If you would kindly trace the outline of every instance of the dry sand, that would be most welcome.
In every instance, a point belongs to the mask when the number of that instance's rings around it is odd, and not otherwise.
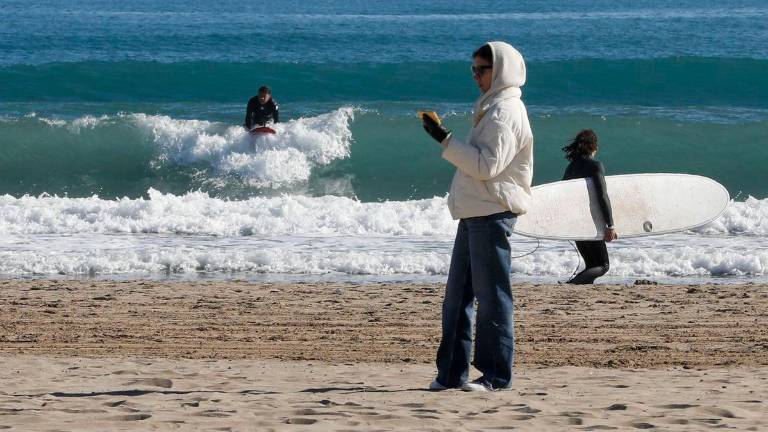
[[[0,372],[0,429],[27,430],[612,430],[704,430],[715,428],[768,431],[768,285],[637,286],[593,286],[515,285],[517,338],[516,379],[513,390],[488,394],[423,391],[434,375],[432,363],[439,336],[441,285],[253,284],[236,282],[182,283],[147,281],[14,281],[0,281],[0,354],[4,366]]]

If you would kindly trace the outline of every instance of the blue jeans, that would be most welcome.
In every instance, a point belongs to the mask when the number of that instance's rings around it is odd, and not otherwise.
[[[468,380],[470,360],[472,349],[472,332],[474,300],[477,299],[474,366],[483,374],[482,380],[495,389],[506,388],[511,385],[514,354],[513,298],[510,283],[511,256],[508,238],[516,221],[516,214],[505,212],[481,217],[460,219],[453,250],[442,312],[442,339],[438,350],[436,363],[438,370],[437,381],[447,387],[459,387]]]

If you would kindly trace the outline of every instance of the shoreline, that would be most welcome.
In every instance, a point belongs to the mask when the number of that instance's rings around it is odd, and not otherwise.
[[[116,282],[191,283],[224,283],[289,285],[293,284],[338,285],[375,285],[379,284],[400,285],[444,285],[448,274],[422,275],[410,275],[396,274],[392,275],[318,274],[250,273],[244,273],[238,278],[229,273],[215,272],[169,272],[167,273],[134,273],[100,274],[91,275],[83,274],[0,275],[0,281]],[[594,285],[599,286],[664,285],[664,286],[739,285],[747,286],[768,284],[768,275],[760,276],[706,276],[696,277],[690,276],[682,277],[660,276],[634,276],[630,277],[606,275],[599,278]],[[567,279],[571,275],[523,276],[511,274],[513,286],[532,285],[559,286],[561,281]]]

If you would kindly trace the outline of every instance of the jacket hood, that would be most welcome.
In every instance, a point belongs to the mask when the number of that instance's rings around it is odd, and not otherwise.
[[[523,57],[515,48],[505,42],[493,41],[495,42],[488,42],[491,48],[493,56],[493,70],[492,81],[490,89],[479,98],[475,105],[474,124],[478,123],[488,109],[498,101],[504,99],[511,97],[520,97],[521,93],[520,87],[524,85],[526,81],[526,69]]]

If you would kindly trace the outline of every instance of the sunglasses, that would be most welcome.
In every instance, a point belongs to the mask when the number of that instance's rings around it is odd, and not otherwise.
[[[472,74],[479,77],[482,76],[485,71],[493,68],[493,66],[485,65],[481,65],[477,66],[472,64],[471,68]]]

